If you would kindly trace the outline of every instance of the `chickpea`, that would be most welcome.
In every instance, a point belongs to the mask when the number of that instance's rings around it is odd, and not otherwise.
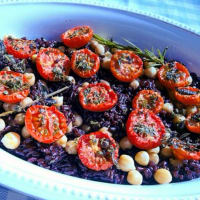
[[[67,143],[67,139],[66,135],[63,135],[61,138],[56,141],[56,143],[64,148],[65,148]]]
[[[164,104],[162,109],[167,112],[170,113],[174,112],[173,111],[173,104],[171,103],[166,103]]]
[[[123,170],[121,171],[127,172],[135,169],[135,166],[133,158],[131,156],[123,154],[124,155],[121,155],[118,161],[118,165],[119,169]]]
[[[168,146],[167,146],[161,149],[161,155],[164,157],[168,158],[173,156],[172,149]]]
[[[13,111],[20,111],[20,106],[17,104],[10,104],[10,110]]]
[[[137,89],[139,86],[140,85],[139,80],[136,79],[134,80],[130,83],[130,87],[134,88],[132,89]]]
[[[24,74],[25,76],[28,80],[28,82],[29,86],[33,86],[35,83],[35,77],[34,73],[26,73]]]
[[[19,113],[15,116],[14,120],[17,124],[22,125],[25,123],[25,114],[23,113]]]
[[[160,147],[158,145],[158,147],[151,149],[147,150],[148,153],[154,153],[158,154],[160,151]]]
[[[18,111],[19,109],[19,105],[15,104],[4,103],[3,106],[4,110],[7,111]]]
[[[184,121],[185,121],[185,117],[183,115],[177,114],[174,116],[173,123],[177,124],[175,123],[180,123]]]
[[[8,67],[5,67],[1,70],[4,71],[11,71],[10,67],[6,66]]]
[[[108,85],[109,87],[110,85],[110,83],[108,81],[104,80],[100,80],[100,82]]]
[[[160,163],[159,162],[159,158],[158,154],[154,153],[149,153],[149,161],[151,161],[155,163],[156,164]]]
[[[105,56],[102,61],[102,67],[105,69],[110,69],[110,63],[112,55],[109,51],[106,51]]]
[[[111,51],[112,53],[116,53],[117,52],[122,50],[116,48],[112,48]]]
[[[23,108],[30,106],[33,102],[33,100],[29,97],[24,98],[20,103],[20,106]]]
[[[82,117],[80,115],[76,113],[75,116],[75,121],[73,122],[73,126],[78,127],[82,125],[83,121]]]
[[[32,60],[32,62],[36,62],[37,54],[33,54],[31,58]]]
[[[51,98],[54,99],[56,102],[54,105],[58,107],[62,106],[63,104],[63,96],[55,96]]]
[[[91,46],[95,51],[96,54],[103,56],[105,53],[105,49],[104,45],[100,44],[95,40],[91,40]]]
[[[9,133],[5,134],[1,140],[1,141],[6,148],[9,149],[16,149],[20,144],[20,138],[19,134],[18,134],[14,132],[7,132]]]
[[[72,123],[71,121],[68,125],[66,133],[70,133],[72,131],[73,125],[72,127]]]
[[[188,106],[186,109],[186,113],[187,115],[197,112],[197,107],[195,106]]]
[[[135,157],[135,161],[139,164],[143,166],[147,166],[149,162],[149,154],[145,151],[138,151],[140,152],[136,153]]]
[[[110,64],[111,58],[107,57],[104,57],[102,60],[102,67],[105,69],[109,70],[110,68]]]
[[[190,85],[191,85],[193,80],[191,76],[189,76],[187,80],[189,86]]]
[[[11,104],[7,103],[3,103],[3,107],[5,111],[11,111]]]
[[[106,51],[105,53],[105,57],[111,58],[112,57],[112,53],[110,51]]]
[[[135,170],[131,170],[130,172],[129,170],[127,177],[127,181],[129,184],[136,185],[141,185],[143,181],[143,177],[141,173],[139,171]]]
[[[25,138],[29,138],[31,135],[30,134],[27,130],[25,126],[22,128],[21,135]]]
[[[64,53],[65,51],[65,47],[63,46],[59,46],[58,49],[62,52]]]
[[[158,70],[154,67],[149,67],[145,69],[144,70],[145,77],[146,76],[149,78],[154,78],[152,79],[156,78]]]
[[[84,87],[86,87],[90,84],[88,82],[84,82],[82,85]]]
[[[99,129],[99,131],[107,134],[110,136],[112,136],[112,134],[110,131],[109,132],[107,127],[103,127]]]
[[[81,128],[82,128],[83,131],[88,132],[92,129],[91,128],[89,125],[83,124]]]
[[[131,149],[133,146],[129,140],[127,136],[126,136],[124,137],[120,140],[120,141],[119,145],[121,149],[126,150],[127,149]]]
[[[5,130],[3,129],[7,126],[6,125],[4,120],[0,118],[0,131]]]
[[[182,160],[181,160],[170,158],[169,160],[170,164],[174,166],[175,167],[182,166],[183,164]]]
[[[76,82],[74,77],[72,76],[68,76],[67,75],[66,80],[72,83],[73,84],[77,83]]]
[[[169,183],[172,181],[172,176],[169,170],[161,168],[162,169],[159,169],[155,172],[154,177],[155,181],[160,184],[164,184]]]
[[[75,140],[69,140],[71,141],[67,141],[65,148],[66,152],[69,154],[75,154],[73,155],[77,154],[77,141]]]

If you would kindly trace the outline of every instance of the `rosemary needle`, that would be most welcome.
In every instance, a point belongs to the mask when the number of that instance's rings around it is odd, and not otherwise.
[[[151,51],[147,49],[143,50],[142,50],[134,44],[128,40],[124,38],[121,38],[130,45],[126,46],[125,46],[109,40],[107,40],[96,34],[94,34],[93,37],[96,41],[111,48],[116,48],[122,50],[129,50],[134,51],[137,55],[141,56],[144,60],[148,62],[152,62],[152,64],[150,65],[157,67],[163,65],[165,62],[165,58],[166,52],[168,48],[165,48],[162,53],[158,48],[157,50],[158,56],[156,56],[153,50]]]

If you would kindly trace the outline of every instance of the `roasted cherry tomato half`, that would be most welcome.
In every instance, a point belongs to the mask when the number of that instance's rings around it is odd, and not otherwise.
[[[150,110],[156,113],[160,112],[163,106],[164,102],[163,98],[161,97],[159,93],[152,90],[143,90],[139,92],[138,93],[134,98],[132,102],[132,107],[136,109],[141,109],[145,108]]]
[[[66,119],[63,113],[61,113],[55,106],[47,107],[49,106],[37,105],[32,105],[27,111],[25,117],[25,125],[27,130],[33,138],[40,142],[45,143],[51,143],[57,140],[65,134],[67,130],[67,124]]]
[[[180,63],[178,62],[172,62],[174,63],[169,63],[161,67],[158,72],[158,78],[161,84],[170,89],[172,89],[176,87],[182,87],[187,85],[188,83],[188,79],[190,75],[190,74],[186,67]]]
[[[13,55],[15,58],[19,58],[24,59],[29,58],[34,54],[38,51],[37,50],[36,43],[32,40],[17,39],[10,37],[5,37],[4,39],[4,43],[7,53]]]
[[[71,67],[74,72],[75,73],[79,76],[83,78],[88,78],[96,74],[99,69],[100,65],[100,61],[99,56],[94,53],[91,51],[87,49],[82,49],[74,52],[71,59]]]
[[[8,103],[17,103],[21,101],[26,97],[28,96],[30,86],[28,85],[28,81],[24,75],[23,74],[11,71],[1,71],[0,74],[0,101],[2,101]]]
[[[36,59],[36,63],[37,69],[40,75],[45,79],[49,81],[61,81],[65,80],[65,77],[68,76],[70,69],[70,61],[68,57],[63,53],[60,50],[52,48],[43,48],[45,49],[41,49],[38,54]]]
[[[84,135],[79,138],[77,147],[78,155],[82,163],[88,168],[96,171],[105,170],[106,170],[114,165],[116,161],[118,156],[118,148],[114,139],[107,134],[106,134],[102,132],[95,132],[88,134]]]
[[[116,93],[112,90],[110,86],[105,83],[92,83],[82,88],[79,93],[79,100],[82,107],[87,110],[97,112],[102,112],[111,109],[117,102],[118,98]]]
[[[175,89],[175,98],[180,102],[185,105],[200,105],[200,90],[197,88],[192,87],[188,86],[189,87],[180,87]]]
[[[145,109],[137,109],[133,111],[132,111],[129,116],[126,125],[126,129],[127,135],[131,143],[138,148],[143,149],[149,149],[154,148],[160,145],[162,137],[165,132],[165,127],[162,122],[160,118],[153,113],[152,111]]]
[[[198,111],[189,115],[188,116],[186,120],[186,126],[188,130],[194,133],[200,134],[200,111]]]
[[[182,141],[181,140],[177,138],[173,138],[171,148],[175,157],[180,160],[200,160],[200,152],[197,146],[197,145],[189,143]]]
[[[90,41],[93,36],[93,30],[88,26],[78,26],[68,30],[62,34],[61,35],[61,39],[65,45],[71,48],[79,48],[85,45]]]
[[[142,59],[131,51],[125,50],[120,50],[122,51],[117,51],[113,56],[112,54],[110,65],[110,69],[114,77],[123,82],[130,82],[137,78],[142,74],[143,68],[143,64]]]

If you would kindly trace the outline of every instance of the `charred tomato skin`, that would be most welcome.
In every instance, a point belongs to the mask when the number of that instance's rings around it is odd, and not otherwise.
[[[24,59],[31,58],[31,56],[37,52],[37,50],[35,42],[31,40],[18,39],[10,37],[4,37],[4,43],[7,53],[12,55],[16,58]]]
[[[92,83],[82,88],[79,93],[79,101],[82,107],[87,110],[95,112],[101,112],[106,111],[110,109],[117,103],[118,99],[117,94],[112,90],[110,86],[104,83]],[[96,98],[95,96],[96,93]]]
[[[198,134],[200,134],[200,113],[198,110],[197,112],[189,114],[186,119],[186,120],[185,124],[187,129],[192,132]]]
[[[160,118],[151,111],[147,109],[136,109],[131,112],[128,118],[126,125],[126,131],[128,138],[133,145],[140,149],[144,149],[146,150],[154,148],[161,145],[161,140],[165,132],[165,127]]]
[[[92,133],[81,136],[78,141],[77,148],[78,155],[82,163],[88,168],[96,171],[105,170],[106,170],[112,167],[113,165],[114,164],[112,159],[111,158],[107,158],[103,155],[98,155],[95,149],[99,149],[100,152],[102,149],[102,148],[99,144],[101,143],[99,142],[98,141],[97,146],[93,146],[92,138],[95,140],[105,139],[110,142],[109,143],[110,148],[113,149],[113,153],[112,157],[116,160],[118,157],[118,147],[114,139],[110,136],[109,135],[102,132],[96,131],[98,132],[92,132]]]
[[[59,50],[54,48],[44,48],[39,51],[39,52],[36,59],[36,66],[39,73],[43,78],[49,81],[60,81],[64,79],[64,77],[68,75],[70,71],[70,61],[68,57],[63,53]],[[57,69],[57,73],[56,71]]]
[[[167,64],[162,66],[159,70],[158,73],[158,78],[161,84],[165,86],[165,87],[169,89],[173,89],[177,87],[183,87],[187,85],[188,83],[188,79],[190,75],[189,71],[188,70],[185,66],[178,62],[174,62],[173,65],[174,66],[170,66],[173,64],[169,63]],[[184,73],[184,77],[183,75]]]
[[[92,39],[93,35],[93,31],[91,27],[87,26],[78,26],[68,30],[62,34],[61,35],[61,39],[63,43],[67,46],[71,48],[79,48],[84,46],[85,45]]]
[[[189,87],[180,87],[176,89],[175,90],[174,94],[176,99],[180,102],[185,105],[200,105],[200,90],[197,88],[192,87],[188,86]],[[185,94],[181,94],[180,90],[181,91],[185,91]]]
[[[22,85],[26,84],[28,86],[24,88],[18,87],[18,90],[14,91],[16,90],[9,89],[6,85],[6,81],[3,85],[3,83],[0,85],[0,101],[2,101],[8,103],[17,103],[21,101],[26,97],[27,97],[30,91],[28,84],[28,80],[27,79],[24,75],[24,74],[19,73],[11,71],[0,71],[0,80],[3,82],[7,79],[4,77],[9,77],[9,76],[13,77],[12,79],[8,80],[10,83],[10,84],[14,84],[15,83],[13,79],[17,78],[18,80],[20,79],[22,83]],[[7,94],[5,94],[5,91],[7,91]]]
[[[176,144],[174,143],[170,146],[175,157],[180,160],[200,160],[200,151],[192,150],[191,151],[192,147],[188,146],[187,149],[184,143],[184,145],[181,145],[182,142],[179,139],[175,138],[174,137],[174,141],[176,141]]]
[[[100,67],[100,60],[98,55],[87,49],[80,49],[82,50],[78,50],[74,52],[73,52],[71,60],[71,68],[74,72],[74,73],[83,78],[89,78],[98,72],[98,71]],[[85,58],[83,59],[79,58],[81,57]]]
[[[116,79],[123,82],[130,82],[142,75],[143,69],[143,62],[141,58],[131,51],[125,50],[121,50],[112,55],[110,64],[110,68],[111,72]]]
[[[155,113],[159,113],[161,110],[164,104],[164,100],[163,99],[159,93],[152,90],[143,90],[139,92],[138,92],[136,96],[133,98],[132,103],[132,107],[135,109],[141,109],[145,108],[150,110],[154,112]],[[145,102],[146,100],[147,105],[141,105],[140,103],[140,99],[144,99]],[[151,105],[151,101],[152,103],[154,105]],[[150,98],[153,97],[152,99]],[[153,101],[155,102],[152,102]]]
[[[27,130],[32,137],[39,142],[49,144],[54,142],[64,135],[66,133],[67,129],[67,124],[66,119],[63,113],[61,113],[55,106],[47,107],[49,106],[37,105],[32,105],[27,111],[25,117],[25,125]]]

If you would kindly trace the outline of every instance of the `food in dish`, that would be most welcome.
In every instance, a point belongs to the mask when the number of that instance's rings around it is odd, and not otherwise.
[[[166,48],[162,53],[159,49],[156,54],[152,51],[140,49],[127,40],[129,46],[124,46],[103,38],[93,33],[92,27],[87,26],[79,26],[71,29],[61,34],[61,41],[47,41],[43,38],[32,40],[21,38],[6,37],[0,43],[0,65],[1,69],[0,76],[1,86],[0,99],[2,103],[1,109],[0,132],[1,141],[0,146],[7,151],[27,161],[42,167],[62,173],[87,179],[122,184],[161,184],[189,180],[200,177],[200,151],[199,92],[200,81],[196,74],[188,71],[187,66],[177,61],[169,61],[165,58]]]

